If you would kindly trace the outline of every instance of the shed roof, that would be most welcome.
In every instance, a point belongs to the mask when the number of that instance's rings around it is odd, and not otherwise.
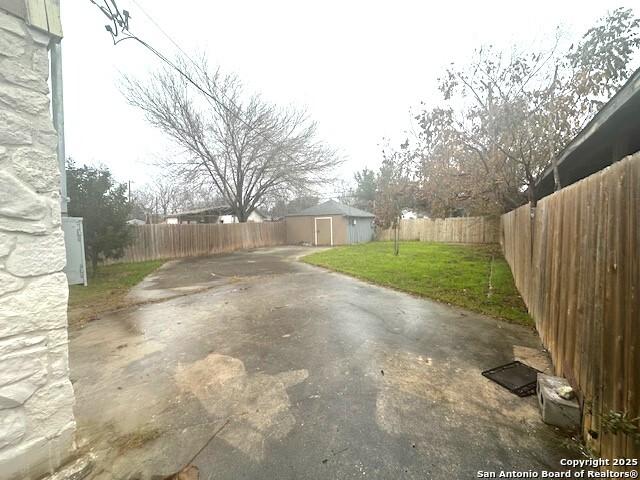
[[[229,205],[223,204],[222,205],[208,206],[195,209],[181,211],[167,215],[167,216],[172,218],[176,217],[196,215],[212,216],[217,215],[226,215],[233,214],[233,209]],[[266,214],[256,208],[252,213],[255,213],[259,215],[264,218],[266,218]]]
[[[229,213],[231,213],[231,208],[227,205],[219,205],[215,206],[210,206],[187,210],[180,211],[167,216],[176,217],[181,216],[192,215],[207,214],[207,213],[219,215]]]
[[[640,69],[637,69],[631,76],[625,85],[611,98],[583,129],[564,149],[559,155],[557,161],[558,170],[562,187],[572,184],[606,167],[628,155],[640,150]],[[537,195],[539,199],[554,192],[553,169],[549,166],[537,184]]]
[[[363,217],[374,218],[375,215],[360,209],[342,204],[333,200],[328,201],[308,208],[294,214],[290,214],[286,216],[308,216],[331,215],[339,215],[351,217]]]

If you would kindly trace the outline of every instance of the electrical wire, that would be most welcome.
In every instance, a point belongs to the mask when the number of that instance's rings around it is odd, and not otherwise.
[[[93,4],[97,6],[107,18],[113,22],[114,28],[107,26],[104,28],[111,34],[114,44],[117,45],[126,40],[135,40],[176,71],[208,99],[212,101],[226,112],[234,117],[250,130],[254,129],[239,113],[240,109],[224,92],[220,92],[221,97],[234,107],[237,111],[233,111],[218,98],[210,92],[203,88],[184,71],[159,51],[133,33],[128,26],[129,12],[125,9],[121,13],[116,4],[115,0],[110,0],[116,14],[112,11],[107,0],[103,0],[104,7],[100,5],[94,0],[88,0]],[[160,32],[173,43],[197,69],[206,74],[206,73],[159,25],[135,0],[132,0],[149,20],[158,28]],[[273,147],[280,147],[273,140],[265,135],[261,132],[254,132]],[[118,38],[121,32],[127,35],[124,37]],[[291,159],[291,155],[286,155]]]
[[[190,56],[158,23],[153,18],[142,6],[138,0],[131,0],[142,13],[164,36],[170,42],[199,70],[202,71],[202,67]],[[323,192],[331,194],[331,198],[335,197],[344,198],[357,198],[356,195],[335,191]],[[197,85],[194,86],[207,96],[207,93],[202,91]],[[235,105],[229,98],[225,99],[235,106]],[[165,61],[171,65],[171,62],[164,60]],[[172,65],[177,70],[179,69]],[[268,141],[264,136],[264,138]]]
[[[130,13],[126,10],[120,11],[115,0],[110,0],[115,14],[109,6],[108,0],[103,0],[104,7],[100,5],[94,0],[89,0],[92,4],[96,5],[109,20],[113,23],[114,27],[106,26],[106,30],[111,34],[115,46],[126,40],[134,40],[140,44],[177,72],[195,88],[206,97],[209,103],[213,102],[227,113],[235,118],[251,131],[255,129],[240,115],[240,108],[222,91],[219,95],[237,111],[234,111],[213,94],[201,86],[183,70],[158,50],[132,32],[129,27]],[[204,75],[208,75],[203,68],[194,61],[185,51],[151,16],[136,0],[131,0],[149,20],[189,61],[192,65]],[[254,133],[263,139],[268,144],[275,148],[281,147],[262,132],[258,131]],[[295,162],[294,158],[289,153],[283,153],[288,159]],[[118,38],[119,34],[123,32],[126,36]]]
[[[196,63],[182,47],[161,27],[142,6],[137,0],[131,0],[152,24],[180,51],[195,67],[200,68]]]

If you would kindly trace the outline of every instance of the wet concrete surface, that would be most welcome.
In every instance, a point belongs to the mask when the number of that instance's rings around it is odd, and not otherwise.
[[[565,438],[541,422],[534,397],[520,399],[480,375],[481,371],[526,355],[539,359],[541,346],[532,330],[376,286],[295,261],[311,249],[286,247],[172,262],[131,291],[132,298],[156,301],[103,317],[70,334],[71,371],[77,398],[78,445],[97,454],[98,464],[93,479],[161,479],[193,461],[203,479],[274,478],[378,478],[439,479],[476,478],[476,471],[558,469],[560,458],[573,455],[562,446]]]

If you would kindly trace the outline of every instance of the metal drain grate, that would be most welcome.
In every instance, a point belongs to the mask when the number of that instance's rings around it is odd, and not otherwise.
[[[514,361],[501,366],[490,369],[482,372],[482,375],[497,383],[520,397],[524,397],[535,394],[536,388],[538,370],[518,361]]]

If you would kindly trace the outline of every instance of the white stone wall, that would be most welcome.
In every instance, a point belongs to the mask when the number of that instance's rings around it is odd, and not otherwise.
[[[69,379],[67,323],[66,315],[68,288],[64,273],[65,253],[61,222],[59,194],[59,176],[56,154],[57,139],[50,115],[47,79],[49,71],[48,35],[26,26],[24,22],[0,10],[0,479],[25,479],[36,478],[56,468],[70,452],[75,428],[73,413],[74,393]]]

